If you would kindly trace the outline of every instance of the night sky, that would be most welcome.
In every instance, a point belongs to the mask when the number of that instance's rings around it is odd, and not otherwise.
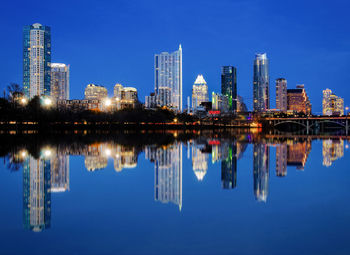
[[[183,74],[184,108],[187,103],[186,97],[190,95],[193,82],[198,74],[203,74],[208,84],[209,92],[220,91],[220,69],[222,65],[232,65],[237,67],[238,83],[238,94],[244,98],[248,108],[252,110],[252,92],[253,62],[255,54],[266,52],[270,61],[270,96],[271,107],[275,107],[275,79],[281,77],[287,78],[289,88],[294,88],[298,84],[304,84],[313,106],[313,113],[320,113],[322,109],[322,89],[329,88],[339,96],[344,97],[346,106],[350,106],[349,86],[350,32],[350,0],[325,1],[321,0],[281,0],[277,1],[265,0],[168,1],[164,0],[134,1],[130,0],[124,1],[72,1],[6,1],[1,1],[0,14],[0,50],[0,87],[1,91],[11,82],[22,84],[22,30],[24,25],[29,25],[37,22],[51,27],[52,35],[52,62],[71,64],[71,98],[82,98],[85,86],[90,82],[106,86],[112,96],[114,84],[118,82],[126,86],[135,86],[138,90],[140,99],[154,90],[154,54],[164,51],[173,52],[181,42],[183,49]]]

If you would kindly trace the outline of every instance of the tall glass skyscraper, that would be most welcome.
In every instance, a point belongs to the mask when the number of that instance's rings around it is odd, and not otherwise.
[[[232,66],[224,66],[222,67],[221,76],[221,93],[226,96],[228,97],[229,103],[229,111],[236,112],[237,110],[237,79],[236,68]]]
[[[52,63],[51,66],[51,96],[56,100],[69,100],[69,72],[70,66],[65,64],[57,63]]]
[[[167,106],[178,111],[182,111],[182,49],[181,44],[178,50],[172,53],[164,52],[159,54],[155,54],[155,62],[154,66],[155,74],[155,93],[158,95],[162,89],[170,90],[170,102],[160,102],[160,106]]]
[[[203,75],[198,75],[193,85],[192,90],[192,106],[194,110],[203,102],[208,102],[209,98],[208,97],[208,87],[206,82],[204,79]]]
[[[262,54],[256,54],[255,61],[254,59],[253,90],[253,110],[257,112],[263,112],[269,109],[269,62],[266,53]]]
[[[45,95],[50,96],[51,78],[51,31],[50,27],[35,23],[35,24],[24,27],[23,32],[23,87],[25,95],[29,98],[33,98],[34,96],[38,96]]]

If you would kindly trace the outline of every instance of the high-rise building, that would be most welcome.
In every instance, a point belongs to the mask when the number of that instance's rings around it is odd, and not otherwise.
[[[101,100],[107,97],[107,90],[105,87],[98,85],[92,84],[88,84],[85,90],[84,96],[85,94],[85,99],[92,100]]]
[[[254,59],[253,82],[253,110],[257,112],[264,112],[269,109],[269,62],[266,53],[262,54],[256,54],[255,61]]]
[[[51,219],[51,195],[50,191],[51,187],[51,177],[49,151],[44,151],[44,156],[37,159],[28,155],[24,162],[23,169],[23,221],[24,228],[35,232],[39,232],[50,227]]]
[[[209,100],[208,97],[208,87],[206,82],[203,77],[203,75],[198,75],[193,85],[192,90],[192,108],[195,109],[203,102],[207,102]]]
[[[299,113],[303,113],[309,115],[311,114],[311,104],[306,92],[303,84],[301,85],[297,85],[297,89],[287,89],[287,110],[293,111]]]
[[[253,164],[254,186],[254,192],[256,200],[266,202],[268,194],[269,172],[269,148],[267,144],[261,144],[263,143],[259,144],[254,144],[253,149]]]
[[[35,24],[24,27],[23,32],[23,88],[26,98],[32,98],[35,96],[41,96],[43,95],[50,96],[51,78],[51,31],[50,27],[35,23]]]
[[[69,80],[70,70],[70,66],[65,64],[57,63],[52,63],[51,66],[51,97],[55,100],[69,100],[69,91],[70,87]]]
[[[287,110],[287,80],[283,78],[279,78],[277,79],[276,80],[276,108],[281,111],[284,112],[288,111]]]
[[[159,54],[155,54],[155,62],[154,66],[155,74],[155,92],[158,96],[160,90],[166,88],[170,93],[170,102],[162,101],[163,96],[160,99],[160,106],[166,106],[173,109],[178,111],[182,111],[182,49],[180,45],[178,50],[172,53],[163,52]]]
[[[339,97],[332,93],[333,92],[329,89],[325,89],[327,90],[323,90],[323,100],[322,104],[323,108],[323,115],[335,115],[333,114],[340,115],[344,115],[344,102],[343,98]]]
[[[237,112],[237,71],[235,67],[231,66],[223,66],[221,70],[221,93],[226,96],[228,97],[229,109],[229,111],[233,112]]]

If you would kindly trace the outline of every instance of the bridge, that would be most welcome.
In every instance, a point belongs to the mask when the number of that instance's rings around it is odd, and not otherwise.
[[[264,127],[275,129],[285,129],[302,130],[300,129],[306,130],[307,135],[312,131],[318,130],[322,132],[323,131],[329,129],[344,129],[347,136],[349,129],[349,116],[307,116],[305,117],[269,117],[261,119],[260,121]]]

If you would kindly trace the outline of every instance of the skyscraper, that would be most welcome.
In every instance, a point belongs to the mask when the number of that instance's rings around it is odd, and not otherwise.
[[[107,89],[103,86],[92,84],[88,84],[86,88],[84,93],[85,95],[85,99],[94,100],[101,100],[107,97]]]
[[[253,82],[253,110],[257,112],[263,112],[269,109],[269,62],[266,53],[262,54],[256,54],[255,61],[254,59]]]
[[[236,68],[232,66],[223,66],[221,72],[221,93],[226,96],[228,97],[229,102],[229,111],[236,112],[237,112],[237,79]]]
[[[70,88],[69,84],[70,66],[65,64],[57,63],[52,63],[51,66],[51,97],[56,100],[69,100],[69,88]]]
[[[160,106],[166,106],[173,109],[178,111],[182,111],[182,49],[181,44],[178,50],[172,53],[164,52],[159,54],[155,54],[155,62],[154,66],[155,74],[155,93],[158,95],[161,89],[166,89],[170,91],[170,102],[166,102],[160,101]]]
[[[209,100],[208,97],[208,88],[207,84],[202,75],[198,75],[193,85],[192,92],[192,108],[195,109],[203,102],[207,102]]]
[[[39,96],[44,95],[50,96],[51,78],[51,31],[50,27],[35,23],[35,24],[24,27],[23,32],[23,86],[24,92],[26,97],[31,98],[35,96]]]
[[[287,110],[287,83],[286,79],[282,78],[278,78],[277,80],[276,78],[276,108],[280,110],[281,111],[286,112]]]

